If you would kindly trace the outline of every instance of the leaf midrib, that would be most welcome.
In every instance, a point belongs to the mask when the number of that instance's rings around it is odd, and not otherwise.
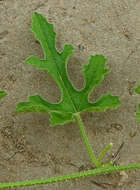
[[[52,56],[52,57],[56,66],[56,67],[58,71],[58,75],[62,83],[64,88],[67,93],[70,100],[73,108],[76,114],[77,111],[78,113],[78,110],[77,110],[75,105],[70,94],[68,89],[67,89],[63,80],[60,73],[59,68],[57,65],[56,57],[58,56]],[[53,51],[55,55],[55,51],[56,53],[57,51],[55,46],[55,50],[54,52],[52,48],[50,48],[50,46],[48,44],[50,43],[47,43],[48,50],[50,50],[51,55],[54,55],[52,53]],[[66,70],[66,66],[65,68],[66,75],[67,77],[67,81],[69,81],[68,78]],[[45,36],[44,31],[45,30],[42,30],[43,36]],[[42,28],[40,22],[38,22],[40,26],[41,30]],[[45,52],[46,57],[47,56],[47,52]],[[63,98],[61,98],[60,102],[61,104],[62,99]],[[37,19],[40,20],[40,18]],[[42,41],[40,40],[39,40],[40,42]],[[63,93],[62,96],[61,97],[63,97]],[[49,32],[50,34],[50,31]],[[59,61],[58,62],[59,64]],[[61,92],[62,94],[62,91]]]

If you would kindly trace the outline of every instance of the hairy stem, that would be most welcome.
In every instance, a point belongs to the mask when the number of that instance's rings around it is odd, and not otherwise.
[[[19,187],[32,186],[36,185],[47,184],[59,182],[75,179],[91,176],[99,175],[103,174],[107,174],[121,171],[128,170],[140,169],[140,164],[130,164],[132,165],[116,166],[112,166],[107,168],[105,167],[100,168],[92,170],[85,171],[78,173],[70,174],[65,176],[61,176],[44,179],[41,179],[29,181],[16,182],[6,183],[0,183],[0,189],[13,188]]]
[[[76,112],[75,117],[80,128],[81,134],[82,134],[82,138],[85,144],[89,154],[93,163],[97,168],[100,167],[100,164],[99,164],[97,159],[96,158],[95,154],[90,144],[84,128],[84,125],[81,118],[79,113],[77,113]]]

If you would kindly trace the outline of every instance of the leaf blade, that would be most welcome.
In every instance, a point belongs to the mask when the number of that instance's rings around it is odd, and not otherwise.
[[[8,95],[7,94],[5,91],[0,91],[0,99]]]
[[[36,96],[31,96],[29,97],[29,101],[27,102],[20,102],[17,106],[16,108],[16,112],[38,112],[45,113],[49,113],[50,110],[56,109],[56,104],[53,104],[49,103],[42,98],[38,95],[34,95]]]
[[[136,114],[136,121],[140,122],[140,105],[139,103],[138,108]]]
[[[70,122],[74,122],[75,120],[75,119],[72,113],[63,112],[65,113],[61,112],[50,112],[50,117],[51,115],[50,120],[51,127],[52,126],[59,125],[63,125]]]
[[[140,94],[140,85],[136,88],[134,88],[135,93]]]
[[[48,22],[45,17],[38,13],[35,13],[32,20],[32,30],[36,38],[40,43],[43,49],[45,55],[44,59],[40,59],[34,56],[32,56],[26,59],[26,63],[27,63],[40,69],[48,72],[54,79],[61,90],[61,99],[59,103],[55,104],[50,103],[46,101],[40,97],[34,96],[29,97],[29,101],[20,103],[17,105],[16,112],[34,112],[49,113],[51,117],[50,120],[52,125],[57,124],[61,124],[69,122],[74,121],[73,117],[75,113],[80,113],[85,111],[104,111],[108,109],[115,109],[120,105],[119,98],[116,102],[115,106],[113,105],[112,96],[108,96],[108,105],[103,104],[99,104],[101,100],[97,103],[97,102],[93,103],[89,102],[88,98],[92,90],[100,84],[104,78],[110,71],[106,66],[106,59],[103,55],[99,55],[91,56],[88,65],[83,65],[83,74],[85,78],[86,83],[84,88],[80,91],[75,88],[71,82],[68,76],[67,69],[67,63],[68,59],[73,55],[74,49],[72,45],[66,44],[63,49],[62,52],[58,52],[55,46],[55,41],[56,35],[53,25]],[[113,100],[115,101],[115,96]]]
[[[86,81],[86,85],[85,86],[84,91],[87,91],[88,95],[92,92],[91,91],[99,85],[107,74],[108,73],[110,72],[109,69],[105,68],[107,60],[103,55],[94,55],[96,56],[91,56],[90,60],[89,61],[88,65],[83,65],[83,73]]]
[[[113,96],[112,94],[108,94],[101,97],[101,98],[94,103],[90,104],[90,106],[85,110],[83,111],[96,112],[103,112],[109,109],[111,109],[109,110],[115,109],[121,105],[121,101],[119,100],[118,96]]]

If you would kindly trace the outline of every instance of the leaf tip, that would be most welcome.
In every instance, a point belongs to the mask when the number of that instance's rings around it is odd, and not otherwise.
[[[42,16],[40,13],[36,12],[34,12],[33,17],[34,18]]]

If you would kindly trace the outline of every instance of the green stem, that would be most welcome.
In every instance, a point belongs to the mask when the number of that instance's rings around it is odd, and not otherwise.
[[[5,183],[0,183],[0,189],[11,188],[21,187],[30,186],[45,184],[47,184],[59,182],[75,179],[77,179],[85,177],[99,175],[103,174],[107,174],[121,171],[128,170],[140,169],[140,164],[132,164],[130,165],[118,166],[114,166],[106,168],[100,168],[92,170],[84,171],[79,173],[75,173],[65,176],[51,177],[53,178],[41,179],[28,181]]]
[[[113,144],[111,142],[100,154],[98,158],[98,163],[100,166],[101,168],[102,164],[103,163],[101,163],[104,157],[108,151],[112,148]]]
[[[85,131],[84,126],[84,125],[81,118],[79,113],[76,113],[75,116],[76,119],[78,124],[79,125],[83,140],[85,144],[89,154],[91,158],[93,163],[97,168],[100,167],[100,166],[97,160],[94,152],[88,140],[88,138]]]

